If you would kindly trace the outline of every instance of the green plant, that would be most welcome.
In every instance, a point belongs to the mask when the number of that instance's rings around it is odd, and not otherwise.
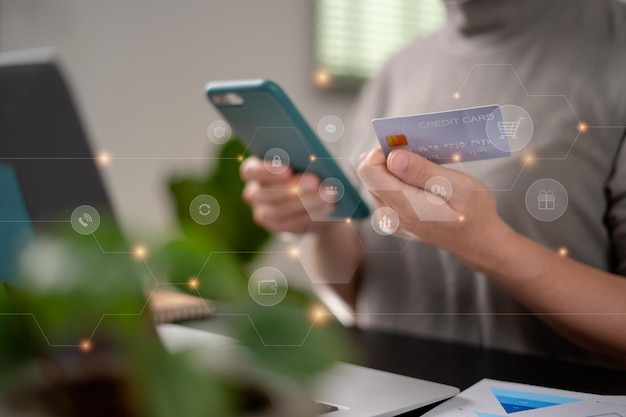
[[[94,236],[85,236],[63,230],[52,230],[36,239],[23,254],[17,288],[10,288],[0,304],[0,415],[4,415],[3,407],[9,407],[11,414],[36,412],[46,416],[186,417],[205,417],[210,409],[210,415],[228,416],[247,415],[266,406],[272,396],[265,384],[276,378],[290,381],[285,386],[306,386],[316,374],[329,366],[334,360],[345,356],[347,342],[333,325],[318,326],[309,311],[317,302],[310,294],[290,288],[282,303],[272,307],[262,307],[250,299],[244,268],[267,238],[267,233],[252,224],[249,210],[241,200],[241,186],[234,161],[243,149],[234,144],[225,146],[216,171],[205,179],[179,179],[170,183],[185,237],[151,248],[152,257],[136,259],[113,225],[104,220]],[[200,366],[193,355],[168,353],[156,337],[146,306],[145,288],[140,284],[148,271],[154,277],[142,282],[167,279],[183,290],[226,303],[225,312],[240,319],[229,321],[227,332],[246,348],[246,355],[234,362]],[[203,227],[189,221],[188,203],[198,193],[211,193],[227,208],[214,227]]]
[[[201,177],[174,177],[169,182],[169,189],[175,208],[180,226],[186,234],[205,244],[216,251],[231,251],[238,265],[244,265],[250,262],[270,236],[268,232],[255,224],[250,209],[242,200],[242,193],[244,185],[239,175],[239,167],[241,158],[246,156],[245,148],[238,140],[230,140],[222,146],[216,160],[214,168]],[[195,197],[203,194],[209,194],[217,199],[222,208],[218,221],[207,226],[200,225],[192,220],[189,214],[189,205]]]
[[[142,314],[145,298],[140,284],[141,266],[132,260],[124,243],[117,238],[114,227],[101,226],[98,232],[98,243],[90,236],[70,235],[58,233],[40,237],[28,247],[23,256],[18,288],[11,288],[1,308],[0,327],[0,391],[4,404],[9,406],[12,413],[35,412],[53,416],[114,415],[122,417],[164,417],[174,415],[203,416],[209,407],[227,415],[232,401],[226,385],[219,382],[211,372],[201,372],[183,356],[167,353],[156,338],[147,310]],[[107,248],[107,254],[99,248]]]
[[[214,171],[201,178],[176,178],[170,181],[170,188],[180,224],[188,237],[166,246],[160,255],[168,277],[179,289],[213,300],[225,300],[231,303],[229,310],[245,318],[232,325],[230,330],[247,348],[261,358],[264,364],[275,371],[303,381],[328,366],[333,357],[345,353],[344,342],[339,342],[336,335],[316,329],[312,331],[311,309],[315,307],[317,301],[309,294],[290,288],[285,299],[278,305],[270,308],[260,306],[252,301],[248,292],[248,276],[243,271],[268,239],[269,234],[253,222],[251,210],[243,201],[241,196],[244,184],[239,175],[239,165],[246,152],[240,142],[232,139],[221,148]],[[222,208],[219,220],[207,226],[198,225],[189,215],[189,204],[199,194],[210,194],[218,200]],[[190,277],[197,280],[191,288],[188,284]]]

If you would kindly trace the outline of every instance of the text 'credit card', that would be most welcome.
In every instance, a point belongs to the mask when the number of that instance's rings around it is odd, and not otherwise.
[[[511,154],[508,140],[515,135],[515,123],[504,123],[501,110],[498,105],[489,105],[442,112],[386,118],[374,119],[372,122],[382,148],[387,156],[393,149],[405,149],[418,154],[438,164],[481,160],[508,156]]]

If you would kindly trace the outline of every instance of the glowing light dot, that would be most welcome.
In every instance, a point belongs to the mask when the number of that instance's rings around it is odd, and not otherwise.
[[[464,222],[466,218],[465,215],[462,214],[458,216],[459,223],[460,222]]]
[[[299,250],[297,246],[293,246],[288,249],[288,253],[291,258],[295,258],[294,259],[299,257]]]
[[[97,165],[101,167],[105,167],[111,164],[112,158],[111,154],[107,151],[102,151],[100,152],[99,152],[96,158]]]
[[[309,158],[311,162],[314,162],[316,160],[316,156],[314,155],[310,155],[310,156]]]
[[[587,131],[588,127],[588,125],[584,122],[579,122],[577,128],[580,133],[583,133]]]
[[[523,167],[530,168],[534,167],[537,165],[538,159],[536,155],[534,153],[530,152],[525,152],[520,158],[520,163]]]
[[[454,154],[452,157],[453,161],[456,162],[460,162],[461,160],[461,155],[459,154]]]
[[[188,288],[194,290],[200,287],[200,280],[196,277],[190,277],[187,282]]]
[[[351,224],[352,223],[352,219],[350,218],[346,218],[346,220],[345,220],[347,224]]]
[[[559,256],[563,257],[567,257],[569,253],[569,251],[567,247],[562,246],[558,248],[557,252]]]
[[[93,347],[92,343],[87,339],[84,339],[80,341],[79,346],[80,351],[84,353],[87,353],[91,351]]]
[[[141,244],[136,244],[133,248],[132,252],[133,256],[136,260],[141,260],[145,259],[148,254],[148,250],[147,247]]]
[[[320,68],[315,71],[313,76],[315,85],[321,88],[327,88],[331,85],[333,80],[333,76],[325,68]]]
[[[241,162],[244,160],[244,155],[238,155],[237,158],[238,161]]]
[[[459,92],[455,92],[453,95],[453,98],[457,100],[460,99],[460,94]]]
[[[308,316],[311,323],[317,326],[323,325],[327,323],[330,319],[331,315],[328,311],[323,305],[319,304],[314,304],[309,308],[308,312]]]

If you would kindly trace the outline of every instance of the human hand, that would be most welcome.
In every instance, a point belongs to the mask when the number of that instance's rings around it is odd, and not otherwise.
[[[395,234],[411,239],[422,240],[430,244],[450,251],[471,264],[478,262],[485,256],[489,255],[496,245],[500,244],[510,230],[498,215],[494,195],[479,181],[470,175],[435,164],[414,153],[403,150],[393,150],[386,159],[381,148],[377,148],[361,156],[358,168],[358,174],[375,199],[378,207],[389,207],[396,211],[399,217],[399,226]],[[441,192],[435,195],[432,185],[439,185],[445,189],[445,197]]]
[[[303,233],[327,227],[328,223],[313,221],[327,218],[334,209],[334,205],[324,201],[319,194],[319,180],[316,176],[309,174],[294,174],[291,168],[276,169],[271,166],[271,162],[265,161],[253,156],[243,161],[240,167],[240,176],[246,183],[243,193],[243,198],[252,208],[254,219],[259,225],[274,233],[281,232]]]

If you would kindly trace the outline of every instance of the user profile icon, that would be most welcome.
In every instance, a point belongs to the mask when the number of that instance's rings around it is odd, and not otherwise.
[[[343,198],[345,191],[345,186],[339,179],[332,177],[324,179],[319,186],[319,194],[321,199],[326,202],[333,204],[339,202]]]

